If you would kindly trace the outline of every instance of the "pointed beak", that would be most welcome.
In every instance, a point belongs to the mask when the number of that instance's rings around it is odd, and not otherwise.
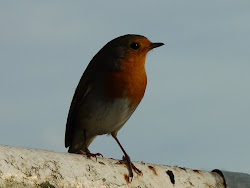
[[[152,50],[153,49],[161,46],[165,44],[163,43],[151,43],[150,47],[149,45],[149,50]]]

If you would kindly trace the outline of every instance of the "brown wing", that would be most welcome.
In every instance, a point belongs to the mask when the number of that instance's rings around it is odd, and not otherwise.
[[[82,102],[84,102],[84,98],[87,94],[91,90],[92,84],[95,78],[97,72],[103,71],[110,66],[107,62],[112,62],[111,67],[116,70],[119,65],[120,59],[118,58],[114,58],[110,56],[105,53],[105,45],[93,58],[86,69],[82,76],[76,89],[71,104],[67,120],[65,136],[65,146],[66,148],[70,146],[71,145],[74,128],[75,124],[74,123],[75,117],[77,113],[78,109]]]
[[[93,69],[90,67],[92,66],[88,66],[81,78],[75,91],[75,93],[73,97],[68,115],[66,126],[65,139],[65,146],[66,148],[70,146],[71,145],[74,128],[75,124],[74,123],[75,117],[77,113],[78,109],[80,105],[84,100],[84,98],[91,89],[91,87],[93,79]]]

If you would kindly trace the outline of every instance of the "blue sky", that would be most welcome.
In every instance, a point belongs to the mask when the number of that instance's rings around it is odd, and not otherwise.
[[[92,57],[109,41],[115,37],[129,33],[140,34],[145,36],[153,42],[163,42],[167,44],[148,53],[146,64],[148,79],[148,86],[143,100],[134,114],[118,134],[120,141],[132,159],[137,161],[178,166],[206,170],[218,169],[250,173],[250,150],[248,145],[250,141],[250,27],[250,1],[243,1],[223,0],[219,1],[175,0],[149,1],[108,1],[102,2],[94,0],[90,2],[78,1],[0,1],[0,86],[1,90],[0,105],[0,144],[59,151],[66,152],[64,145],[65,124],[69,108],[75,89],[82,74]],[[100,152],[106,157],[121,159],[122,153],[113,139],[105,135],[97,138],[90,146],[91,152]]]

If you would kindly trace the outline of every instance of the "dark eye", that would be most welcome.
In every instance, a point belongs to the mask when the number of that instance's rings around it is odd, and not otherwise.
[[[139,49],[139,44],[134,42],[133,43],[132,42],[130,46],[131,48],[131,49],[135,50]]]

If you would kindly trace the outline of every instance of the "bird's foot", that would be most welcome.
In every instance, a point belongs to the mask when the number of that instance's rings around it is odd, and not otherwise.
[[[85,152],[81,150],[80,153],[80,154],[85,155],[89,158],[94,157],[96,158],[96,161],[98,156],[104,157],[103,156],[101,153],[91,153],[87,148]]]
[[[129,156],[128,155],[124,155],[122,159],[119,163],[120,164],[125,164],[127,167],[129,174],[128,173],[129,177],[129,179],[130,177],[132,182],[133,176],[133,170],[139,175],[143,175],[142,171],[137,168],[131,161]]]

